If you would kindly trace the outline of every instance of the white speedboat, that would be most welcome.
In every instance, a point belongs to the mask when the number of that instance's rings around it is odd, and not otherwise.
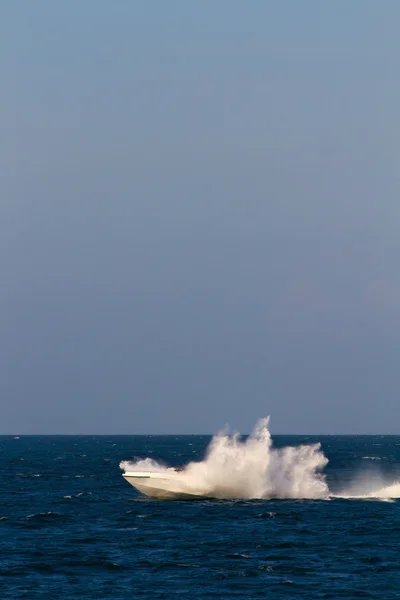
[[[171,469],[160,471],[133,471],[123,473],[123,477],[135,488],[143,494],[150,497],[160,499],[188,499],[205,498],[204,491],[196,490],[185,481],[185,473],[178,469]]]

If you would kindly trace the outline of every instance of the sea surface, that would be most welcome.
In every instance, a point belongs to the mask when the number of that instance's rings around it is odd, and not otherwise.
[[[211,438],[206,436],[23,436],[0,438],[0,599],[152,599],[265,598],[280,599],[365,598],[387,600],[400,598],[400,503],[395,482],[400,480],[400,436],[273,436],[274,445],[279,447],[320,442],[329,462],[325,469],[331,497],[325,500],[309,499],[158,501],[142,497],[123,479],[119,465],[121,461],[150,457],[173,466],[202,460]],[[392,492],[376,499],[362,496],[390,485]]]

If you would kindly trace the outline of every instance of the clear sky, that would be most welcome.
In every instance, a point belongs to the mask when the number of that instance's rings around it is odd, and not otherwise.
[[[274,433],[400,433],[400,1],[396,0],[302,0],[179,0],[67,0],[2,0],[0,8],[0,270],[0,433],[212,433],[226,423],[248,432],[258,417],[271,413]]]

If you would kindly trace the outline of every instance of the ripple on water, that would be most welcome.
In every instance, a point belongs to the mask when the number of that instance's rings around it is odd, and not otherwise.
[[[122,478],[119,469],[103,459],[115,454],[115,464],[129,457],[149,455],[149,444],[154,457],[172,465],[178,455],[182,463],[192,459],[193,448],[198,448],[195,460],[200,459],[209,439],[189,438],[108,438],[89,437],[58,438],[1,442],[3,455],[0,467],[2,558],[0,562],[1,600],[46,598],[123,600],[134,597],[143,600],[188,598],[192,600],[273,598],[279,600],[370,597],[375,600],[393,600],[398,596],[400,573],[398,544],[400,531],[400,502],[387,503],[374,501],[337,499],[327,502],[279,500],[254,501],[161,502],[140,497]],[[372,447],[371,439],[329,438],[328,477],[342,490],[369,459],[360,458],[376,456],[375,468],[386,469],[384,481],[394,482],[400,474],[400,438],[379,438],[382,447]],[[284,441],[298,446],[298,439]]]

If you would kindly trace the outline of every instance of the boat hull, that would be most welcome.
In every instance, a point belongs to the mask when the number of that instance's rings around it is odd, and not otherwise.
[[[185,483],[184,478],[182,474],[173,472],[172,474],[153,472],[133,472],[129,473],[124,473],[123,476],[131,485],[141,493],[152,498],[170,500],[189,500],[204,499],[208,497],[199,491],[192,488]]]

